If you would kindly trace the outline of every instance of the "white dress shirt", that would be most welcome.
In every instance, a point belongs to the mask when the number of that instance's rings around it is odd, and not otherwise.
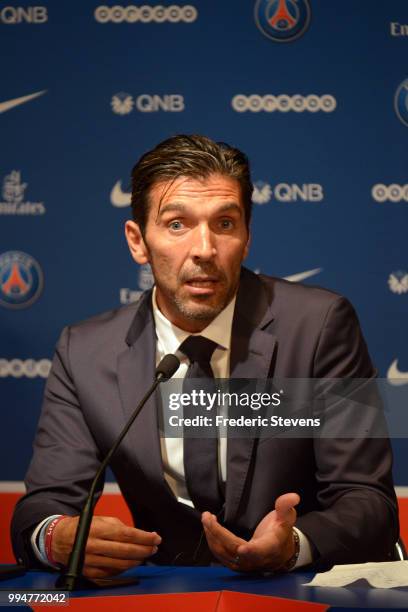
[[[156,346],[156,366],[167,353],[176,353],[180,360],[180,366],[173,378],[184,378],[187,372],[189,361],[187,357],[177,350],[189,335],[200,335],[215,342],[218,346],[213,353],[210,363],[215,378],[228,378],[230,366],[231,331],[236,298],[236,295],[223,311],[199,334],[191,334],[179,328],[173,324],[162,314],[157,305],[156,296],[156,288],[153,292],[153,313],[155,324],[157,341]],[[183,458],[183,438],[168,438],[162,437],[161,442],[161,447],[164,475],[172,491],[180,502],[193,506],[186,487]],[[227,441],[225,437],[219,436],[218,442],[219,456],[219,473],[221,482],[226,483],[226,463]]]

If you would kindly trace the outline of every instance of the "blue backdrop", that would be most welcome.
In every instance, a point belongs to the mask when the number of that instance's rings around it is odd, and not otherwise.
[[[408,270],[407,247],[408,182],[407,171],[408,112],[408,9],[406,1],[284,0],[193,0],[193,4],[99,5],[96,0],[56,0],[34,5],[19,1],[0,3],[1,84],[0,113],[0,317],[1,323],[0,364],[2,419],[0,454],[0,481],[21,480],[28,464],[45,381],[56,340],[63,326],[133,299],[152,282],[148,269],[138,269],[129,256],[123,234],[124,221],[129,217],[129,174],[139,156],[164,138],[180,132],[202,133],[242,148],[250,157],[255,182],[252,250],[247,263],[251,269],[324,286],[346,295],[357,309],[371,353],[381,375],[408,385]],[[395,479],[398,485],[408,485],[406,441],[396,441]]]

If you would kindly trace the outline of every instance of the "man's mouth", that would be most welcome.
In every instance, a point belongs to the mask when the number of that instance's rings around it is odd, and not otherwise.
[[[209,287],[213,287],[215,283],[216,283],[220,280],[216,277],[211,277],[205,276],[207,277],[201,276],[203,277],[195,277],[186,281],[186,285],[187,284],[192,287],[202,287],[204,288]]]
[[[185,285],[190,294],[197,297],[201,296],[203,297],[213,295],[216,291],[218,285],[220,281],[220,278],[215,276],[196,276],[185,281]]]

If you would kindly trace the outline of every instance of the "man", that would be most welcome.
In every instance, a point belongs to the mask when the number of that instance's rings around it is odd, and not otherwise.
[[[63,330],[48,381],[32,462],[27,475],[27,495],[17,504],[12,527],[15,556],[33,565],[43,562],[56,567],[67,563],[81,506],[96,470],[153,378],[155,366],[166,353],[177,353],[182,362],[176,376],[187,379],[196,365],[218,378],[371,378],[375,375],[354,310],[345,299],[331,292],[256,275],[240,267],[248,252],[252,186],[246,157],[236,149],[200,136],[177,136],[164,141],[141,158],[132,172],[132,204],[134,220],[126,222],[126,235],[131,254],[138,264],[151,264],[155,282],[154,290],[145,293],[139,302]],[[145,406],[112,462],[112,469],[133,516],[136,527],[127,527],[115,518],[94,517],[87,545],[84,572],[90,578],[110,575],[149,560],[161,564],[207,564],[216,560],[236,571],[286,571],[312,563],[319,568],[337,563],[388,560],[398,536],[398,519],[391,475],[391,451],[387,439],[309,438],[221,439],[196,461],[199,449],[177,439],[159,438],[160,403],[153,399]],[[186,349],[196,338],[210,348],[206,364]],[[213,507],[208,491],[213,487],[215,497]]]

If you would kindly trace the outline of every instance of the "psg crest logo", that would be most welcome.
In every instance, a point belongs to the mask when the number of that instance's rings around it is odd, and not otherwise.
[[[255,23],[264,35],[276,42],[290,42],[301,36],[306,30],[310,22],[311,11],[310,9],[309,0],[257,0],[255,7]]]
[[[405,79],[399,86],[396,92],[395,97],[394,104],[396,113],[401,122],[408,127],[408,79]]]
[[[42,291],[43,285],[43,276],[42,271],[38,263],[34,258],[27,254],[19,251],[9,251],[0,255],[0,305],[11,308],[24,308],[29,306],[38,299]]]

